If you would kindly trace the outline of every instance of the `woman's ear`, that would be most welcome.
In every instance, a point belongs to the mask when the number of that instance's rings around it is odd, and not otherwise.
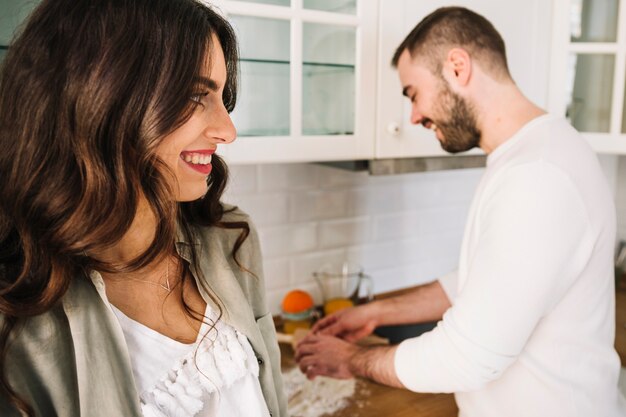
[[[461,48],[452,48],[448,53],[443,67],[444,77],[450,82],[462,87],[466,86],[469,82],[472,70],[472,61],[467,51]]]

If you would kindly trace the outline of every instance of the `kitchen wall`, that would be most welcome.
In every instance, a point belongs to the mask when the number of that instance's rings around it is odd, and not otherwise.
[[[349,260],[361,264],[374,281],[374,292],[384,292],[430,281],[456,268],[464,225],[471,198],[482,173],[482,169],[445,171],[386,176],[370,176],[365,172],[354,172],[313,164],[231,166],[231,179],[224,201],[236,204],[250,214],[259,231],[264,258],[268,300],[272,313],[279,314],[282,297],[289,289],[300,288],[312,293],[318,303],[322,300],[311,273],[327,262]],[[626,240],[626,157],[600,156],[600,161],[610,185],[615,192],[618,211],[618,236]]]
[[[471,198],[483,169],[447,171],[386,176],[370,176],[365,172],[353,172],[312,164],[287,164],[279,165],[231,166],[231,181],[224,200],[236,204],[250,214],[259,231],[264,256],[269,305],[273,313],[279,313],[281,299],[289,289],[300,288],[311,292],[318,303],[321,299],[311,273],[330,261],[341,262],[346,259],[361,264],[374,281],[374,292],[383,292],[430,281],[456,267],[464,224]]]

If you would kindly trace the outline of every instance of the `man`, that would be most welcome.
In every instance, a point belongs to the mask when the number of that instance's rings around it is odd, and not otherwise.
[[[341,378],[361,376],[389,385],[422,392],[454,392],[462,417],[611,417],[626,416],[626,403],[618,390],[619,359],[614,349],[614,306],[613,257],[616,223],[611,194],[595,155],[581,136],[562,118],[549,115],[525,98],[511,78],[507,67],[504,43],[497,31],[485,18],[464,8],[450,7],[436,10],[417,25],[397,49],[394,59],[405,94],[412,102],[411,122],[433,130],[445,150],[455,153],[479,147],[488,155],[487,166],[472,203],[462,247],[458,271],[405,295],[342,311],[319,322],[298,347],[296,355],[300,367],[310,379],[320,374]],[[361,347],[350,343],[372,332],[376,326],[429,321],[442,319],[434,330],[391,347]]]

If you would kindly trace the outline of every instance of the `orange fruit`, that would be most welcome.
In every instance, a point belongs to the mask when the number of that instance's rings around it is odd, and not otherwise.
[[[285,313],[300,313],[311,309],[314,305],[313,299],[309,293],[305,291],[296,289],[288,292],[285,296],[282,302],[282,308]]]

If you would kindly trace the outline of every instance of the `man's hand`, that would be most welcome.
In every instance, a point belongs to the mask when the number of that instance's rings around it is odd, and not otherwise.
[[[368,378],[383,384],[399,388],[403,387],[395,372],[394,364],[395,346],[377,346],[363,347],[349,343],[333,336],[323,335],[310,333],[297,345],[295,358],[302,372],[306,374],[307,378],[312,379],[319,375],[342,379],[352,378],[356,376]]]
[[[353,342],[363,338],[371,334],[377,326],[377,320],[374,303],[370,304],[341,310],[318,321],[312,328],[312,333],[317,333],[323,335],[327,335],[336,336],[349,342]]]
[[[319,375],[327,376],[340,379],[347,379],[355,377],[350,368],[350,360],[362,348],[332,336],[324,335],[318,335],[310,333],[297,346],[295,358],[302,372],[307,375],[307,378],[312,379]]]

